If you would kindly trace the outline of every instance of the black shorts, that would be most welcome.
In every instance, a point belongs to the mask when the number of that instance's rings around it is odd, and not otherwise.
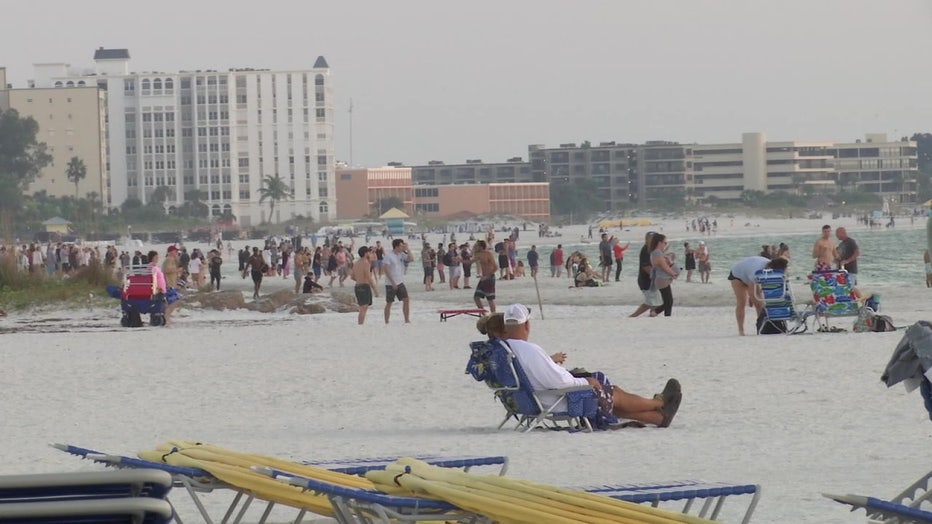
[[[495,278],[494,274],[487,277],[481,278],[478,282],[474,293],[474,297],[482,299],[494,300],[496,297]]]
[[[729,272],[729,274],[727,278],[729,280],[739,280],[738,278],[734,276],[732,272]]]
[[[263,278],[263,273],[260,271],[255,270],[251,270],[251,276],[254,283],[261,283],[261,282]]]
[[[355,295],[357,302],[359,306],[371,306],[373,301],[372,296],[372,289],[370,285],[366,284],[357,284],[354,288]]]
[[[390,285],[386,285],[386,302],[391,303],[397,299],[399,301],[408,300],[408,294],[404,283],[402,283],[397,285],[397,290]]]
[[[510,264],[509,265],[509,260],[507,255],[501,254],[498,258],[499,268],[503,270],[508,268]]]
[[[465,277],[470,277],[471,275],[471,269],[472,265],[467,263],[463,263],[461,267],[462,267],[463,275]]]

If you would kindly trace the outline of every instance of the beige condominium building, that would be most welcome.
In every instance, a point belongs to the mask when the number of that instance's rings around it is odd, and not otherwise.
[[[654,141],[638,144],[607,142],[596,144],[562,144],[558,147],[529,146],[531,176],[534,180],[552,182],[555,193],[562,185],[588,181],[604,202],[602,211],[635,206],[649,206],[651,202],[678,199],[697,201],[714,199],[739,200],[745,191],[784,192],[802,194],[830,194],[842,191],[862,191],[875,194],[888,201],[903,203],[914,203],[917,197],[918,151],[916,143],[907,139],[890,140],[883,134],[868,134],[864,139],[852,142],[816,141],[768,141],[763,133],[743,133],[740,142],[712,144],[682,144],[674,142]]]
[[[21,117],[32,117],[38,124],[37,141],[45,143],[53,160],[51,164],[43,169],[27,190],[30,195],[43,190],[51,196],[92,197],[101,202],[108,202],[108,189],[106,153],[106,92],[98,88],[96,82],[75,84],[56,88],[10,88],[6,81],[5,68],[0,68],[0,110],[15,109]],[[81,158],[86,168],[86,176],[75,185],[66,175],[67,166],[73,157]]]

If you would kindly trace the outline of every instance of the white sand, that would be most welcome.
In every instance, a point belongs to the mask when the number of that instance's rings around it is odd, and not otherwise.
[[[45,447],[48,442],[64,442],[127,455],[168,438],[197,439],[239,449],[297,459],[316,459],[414,454],[504,454],[511,459],[510,475],[564,486],[693,479],[762,484],[763,494],[754,522],[851,522],[864,520],[819,495],[825,492],[891,496],[931,468],[927,443],[932,429],[918,394],[884,387],[878,379],[903,332],[817,334],[794,336],[736,336],[730,287],[721,275],[708,285],[676,283],[674,318],[625,318],[640,299],[630,269],[622,283],[595,289],[568,289],[568,279],[539,278],[545,318],[541,320],[531,279],[497,283],[502,304],[520,300],[533,306],[532,339],[550,350],[569,353],[568,365],[599,369],[627,390],[647,395],[659,391],[667,377],[677,377],[683,385],[684,403],[671,428],[580,434],[539,432],[528,435],[494,429],[503,414],[486,387],[464,374],[469,341],[480,338],[470,317],[438,322],[437,309],[469,304],[466,290],[423,292],[418,265],[411,266],[413,322],[404,326],[397,305],[390,325],[383,324],[379,298],[365,326],[355,326],[355,314],[292,315],[181,310],[168,328],[121,329],[118,325],[118,307],[31,315],[13,314],[0,322],[2,328],[47,321],[46,331],[68,324],[72,332],[23,332],[0,335],[2,473],[88,469],[98,467]],[[883,310],[901,326],[932,317],[931,291],[914,284],[910,290],[883,289]],[[812,231],[814,221],[758,221],[766,233]],[[228,260],[224,286],[246,290],[248,283],[233,275],[236,264]],[[267,279],[264,292],[293,285],[291,280]],[[577,238],[586,228],[566,228],[563,239]],[[641,228],[624,233],[634,241],[644,233]],[[851,318],[833,322],[850,330]],[[719,235],[743,234],[738,226]]]

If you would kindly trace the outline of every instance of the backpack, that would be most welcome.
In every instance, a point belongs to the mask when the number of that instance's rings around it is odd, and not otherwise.
[[[853,332],[880,332],[893,331],[896,329],[892,322],[892,318],[886,315],[877,314],[871,307],[863,306],[858,311],[858,318],[854,323]]]
[[[452,266],[454,263],[454,259],[452,251],[447,251],[442,258],[443,264],[446,266]]]
[[[143,326],[143,323],[139,309],[131,305],[128,304],[125,319],[125,327],[130,327],[134,328]]]
[[[787,330],[786,324],[784,320],[769,320],[765,312],[763,310],[759,316],[758,316],[756,324],[757,328],[757,332],[759,335],[780,334],[785,334]]]

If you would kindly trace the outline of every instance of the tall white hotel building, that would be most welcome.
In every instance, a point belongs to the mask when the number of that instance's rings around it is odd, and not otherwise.
[[[310,70],[278,71],[248,69],[183,71],[175,73],[130,72],[128,49],[99,49],[94,53],[95,69],[75,72],[68,64],[37,64],[32,87],[61,87],[96,84],[107,92],[107,134],[110,207],[119,207],[125,200],[134,198],[147,203],[158,186],[170,188],[165,210],[172,212],[184,202],[186,192],[199,190],[213,218],[232,212],[242,226],[258,225],[263,220],[277,222],[301,215],[318,221],[336,217],[333,127],[333,97],[329,65],[321,55]],[[276,202],[274,217],[268,217],[269,202],[259,202],[264,177],[279,175],[292,189],[293,198]]]

